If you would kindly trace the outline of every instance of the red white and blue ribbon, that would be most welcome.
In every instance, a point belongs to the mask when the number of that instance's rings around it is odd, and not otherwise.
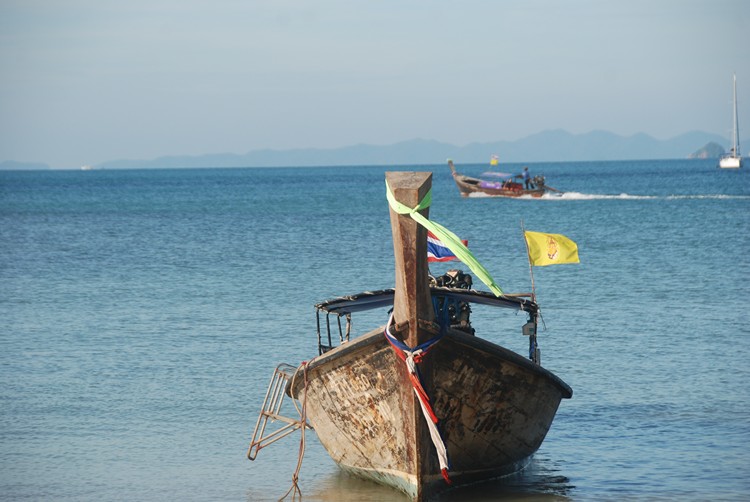
[[[436,450],[442,475],[447,484],[452,484],[448,474],[449,466],[449,461],[446,447],[437,427],[438,419],[433,410],[428,396],[421,383],[417,365],[437,342],[441,340],[443,333],[412,349],[407,346],[389,332],[393,321],[393,314],[392,312],[384,331],[385,337],[401,360],[406,364],[413,389],[420,403],[421,409],[429,430],[431,438]]]

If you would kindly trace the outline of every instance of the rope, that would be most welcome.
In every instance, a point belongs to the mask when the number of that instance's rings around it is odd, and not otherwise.
[[[438,419],[430,403],[430,399],[422,385],[416,364],[422,361],[431,348],[442,339],[445,330],[441,330],[441,334],[412,349],[401,342],[389,332],[393,321],[393,313],[391,313],[384,331],[386,339],[399,357],[406,364],[413,389],[419,401],[421,409],[429,430],[431,439],[436,450],[441,470],[441,474],[448,485],[452,484],[448,472],[450,463],[445,445],[437,427]]]
[[[390,207],[397,213],[403,215],[408,215],[418,223],[431,232],[451,250],[457,258],[467,266],[498,297],[503,294],[502,290],[495,282],[490,274],[454,233],[441,225],[424,217],[418,212],[431,206],[432,192],[431,188],[428,192],[415,208],[410,208],[399,202],[395,198],[386,180],[386,194]]]
[[[302,409],[297,408],[296,402],[294,405],[300,415],[301,436],[296,469],[292,477],[292,485],[289,489],[279,500],[280,502],[286,499],[292,493],[292,501],[297,500],[297,495],[302,501],[302,493],[298,484],[299,478],[299,474],[301,470],[306,444],[305,436],[306,422],[307,388],[308,388],[307,369],[307,362],[303,361],[300,367],[303,369],[304,381],[304,385]],[[293,376],[291,386],[293,385],[299,371],[299,367]]]

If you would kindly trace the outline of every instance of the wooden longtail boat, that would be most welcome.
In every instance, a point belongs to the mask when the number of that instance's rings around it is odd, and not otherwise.
[[[486,196],[515,198],[523,196],[537,198],[541,197],[549,191],[558,192],[559,191],[545,185],[545,178],[542,176],[536,176],[531,180],[534,188],[530,189],[526,189],[522,183],[518,183],[511,180],[503,181],[489,181],[464,175],[457,172],[451,159],[448,163],[452,173],[455,182],[460,192],[462,197],[468,197],[472,194],[482,194]]]
[[[539,352],[536,342],[537,304],[522,295],[497,295],[470,289],[470,278],[460,287],[444,287],[452,278],[430,279],[427,263],[426,229],[407,215],[390,210],[395,260],[395,288],[333,299],[317,305],[319,356],[297,367],[293,377],[288,375],[285,393],[302,403],[303,422],[312,428],[333,460],[344,470],[399,489],[418,502],[454,486],[495,478],[521,470],[545,438],[562,398],[571,398],[572,388],[539,364]],[[504,307],[529,315],[522,332],[529,337],[529,359],[475,335],[470,323],[470,303]],[[396,201],[415,209],[431,187],[431,173],[389,173],[385,176]],[[385,326],[349,341],[351,313],[393,305],[393,313]],[[331,334],[331,315],[338,321],[340,344],[335,347]],[[325,313],[328,338],[321,336],[320,313]],[[346,318],[346,336],[341,327],[341,317]],[[276,419],[276,410],[267,414]],[[429,209],[419,211],[426,217]]]

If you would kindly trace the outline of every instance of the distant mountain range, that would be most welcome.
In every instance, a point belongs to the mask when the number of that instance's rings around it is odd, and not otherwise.
[[[465,164],[486,162],[494,155],[498,155],[501,162],[535,162],[617,160],[674,159],[693,157],[710,143],[720,145],[728,143],[727,139],[715,134],[694,131],[666,140],[659,140],[642,133],[629,136],[621,136],[607,131],[594,131],[583,134],[572,134],[563,130],[548,130],[514,141],[500,141],[459,146],[430,140],[416,139],[388,145],[374,145],[362,144],[332,149],[325,149],[257,150],[242,154],[209,154],[197,156],[167,156],[149,160],[126,159],[110,161],[92,166],[99,169],[152,168],[247,167],[389,165],[430,165],[443,162],[448,157]],[[0,169],[39,168],[44,165],[35,164],[31,167],[19,162],[0,162]],[[748,152],[747,141],[741,147],[741,151]]]

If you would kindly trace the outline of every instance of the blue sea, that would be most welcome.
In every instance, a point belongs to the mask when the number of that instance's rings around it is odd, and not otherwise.
[[[529,163],[531,174],[545,174],[548,184],[567,194],[538,200],[460,197],[446,165],[295,168],[0,172],[0,500],[103,501],[270,501],[279,499],[290,489],[299,454],[299,433],[269,446],[251,463],[245,455],[272,372],[278,363],[298,364],[318,354],[314,304],[330,297],[393,286],[393,257],[383,173],[390,170],[433,171],[432,218],[468,241],[470,248],[506,292],[528,292],[531,282],[521,229],[564,234],[578,243],[581,264],[534,268],[534,279],[546,329],[539,333],[543,364],[574,388],[573,398],[563,401],[546,439],[526,471],[506,479],[449,492],[443,499],[452,501],[750,500],[750,172],[717,170],[714,160]],[[341,473],[309,430],[298,484],[306,501],[402,501],[400,493]],[[497,333],[492,314],[483,321],[478,310],[474,315],[476,332],[523,354],[527,343],[519,331]],[[386,318],[359,320],[354,314],[354,333],[366,332]],[[480,175],[488,165],[458,165],[463,174]],[[518,164],[501,166],[504,171],[521,172]],[[433,274],[461,264],[441,264]]]

